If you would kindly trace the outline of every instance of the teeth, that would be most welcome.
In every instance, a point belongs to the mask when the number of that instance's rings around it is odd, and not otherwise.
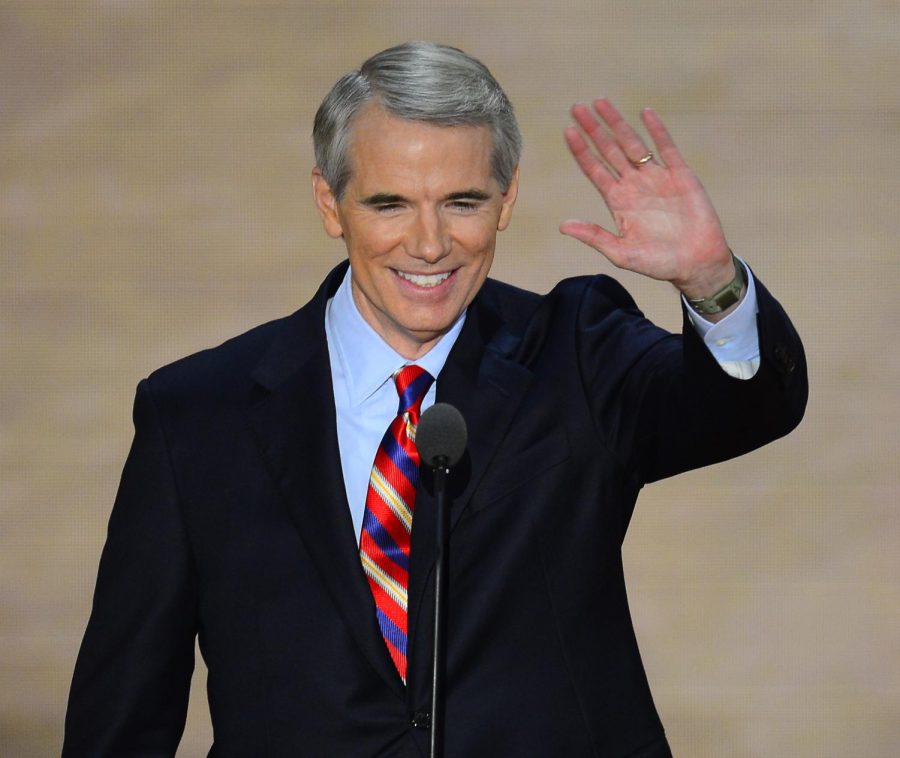
[[[397,274],[402,278],[418,286],[427,288],[434,287],[440,284],[448,278],[452,272],[447,272],[439,274],[429,275],[423,275],[413,274],[397,271]]]

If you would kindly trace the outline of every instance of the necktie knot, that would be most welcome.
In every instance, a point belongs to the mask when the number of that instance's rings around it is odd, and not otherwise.
[[[405,366],[394,375],[394,379],[399,398],[398,416],[408,413],[415,424],[419,415],[422,401],[434,381],[433,377],[425,370],[413,363]]]

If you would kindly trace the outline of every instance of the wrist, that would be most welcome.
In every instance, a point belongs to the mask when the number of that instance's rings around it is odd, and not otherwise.
[[[703,263],[695,264],[691,269],[688,277],[680,280],[672,280],[672,284],[676,286],[688,300],[699,300],[713,295],[732,281],[736,272],[736,260],[730,248],[724,243],[714,251],[701,256]]]
[[[700,287],[684,288],[682,291],[690,307],[696,312],[704,316],[720,314],[738,303],[746,290],[747,274],[742,263],[731,253],[731,270],[729,274],[719,276]]]

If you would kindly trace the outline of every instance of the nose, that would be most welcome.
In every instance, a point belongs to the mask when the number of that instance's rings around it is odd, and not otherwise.
[[[423,210],[418,217],[416,227],[415,238],[412,255],[432,264],[436,263],[448,254],[451,246],[449,236],[439,212],[432,210]]]

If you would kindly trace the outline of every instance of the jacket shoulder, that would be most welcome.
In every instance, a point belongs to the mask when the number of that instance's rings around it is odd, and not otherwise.
[[[498,312],[513,331],[520,331],[516,326],[525,327],[540,311],[578,310],[585,306],[590,309],[612,310],[621,309],[629,310],[641,315],[632,297],[616,279],[604,274],[575,276],[561,280],[548,293],[540,294],[506,283],[489,279],[479,297]]]
[[[274,341],[284,330],[291,316],[286,316],[257,326],[218,345],[181,358],[152,372],[145,381],[157,401],[178,400],[196,402],[229,395],[245,390],[251,381],[250,374]]]

